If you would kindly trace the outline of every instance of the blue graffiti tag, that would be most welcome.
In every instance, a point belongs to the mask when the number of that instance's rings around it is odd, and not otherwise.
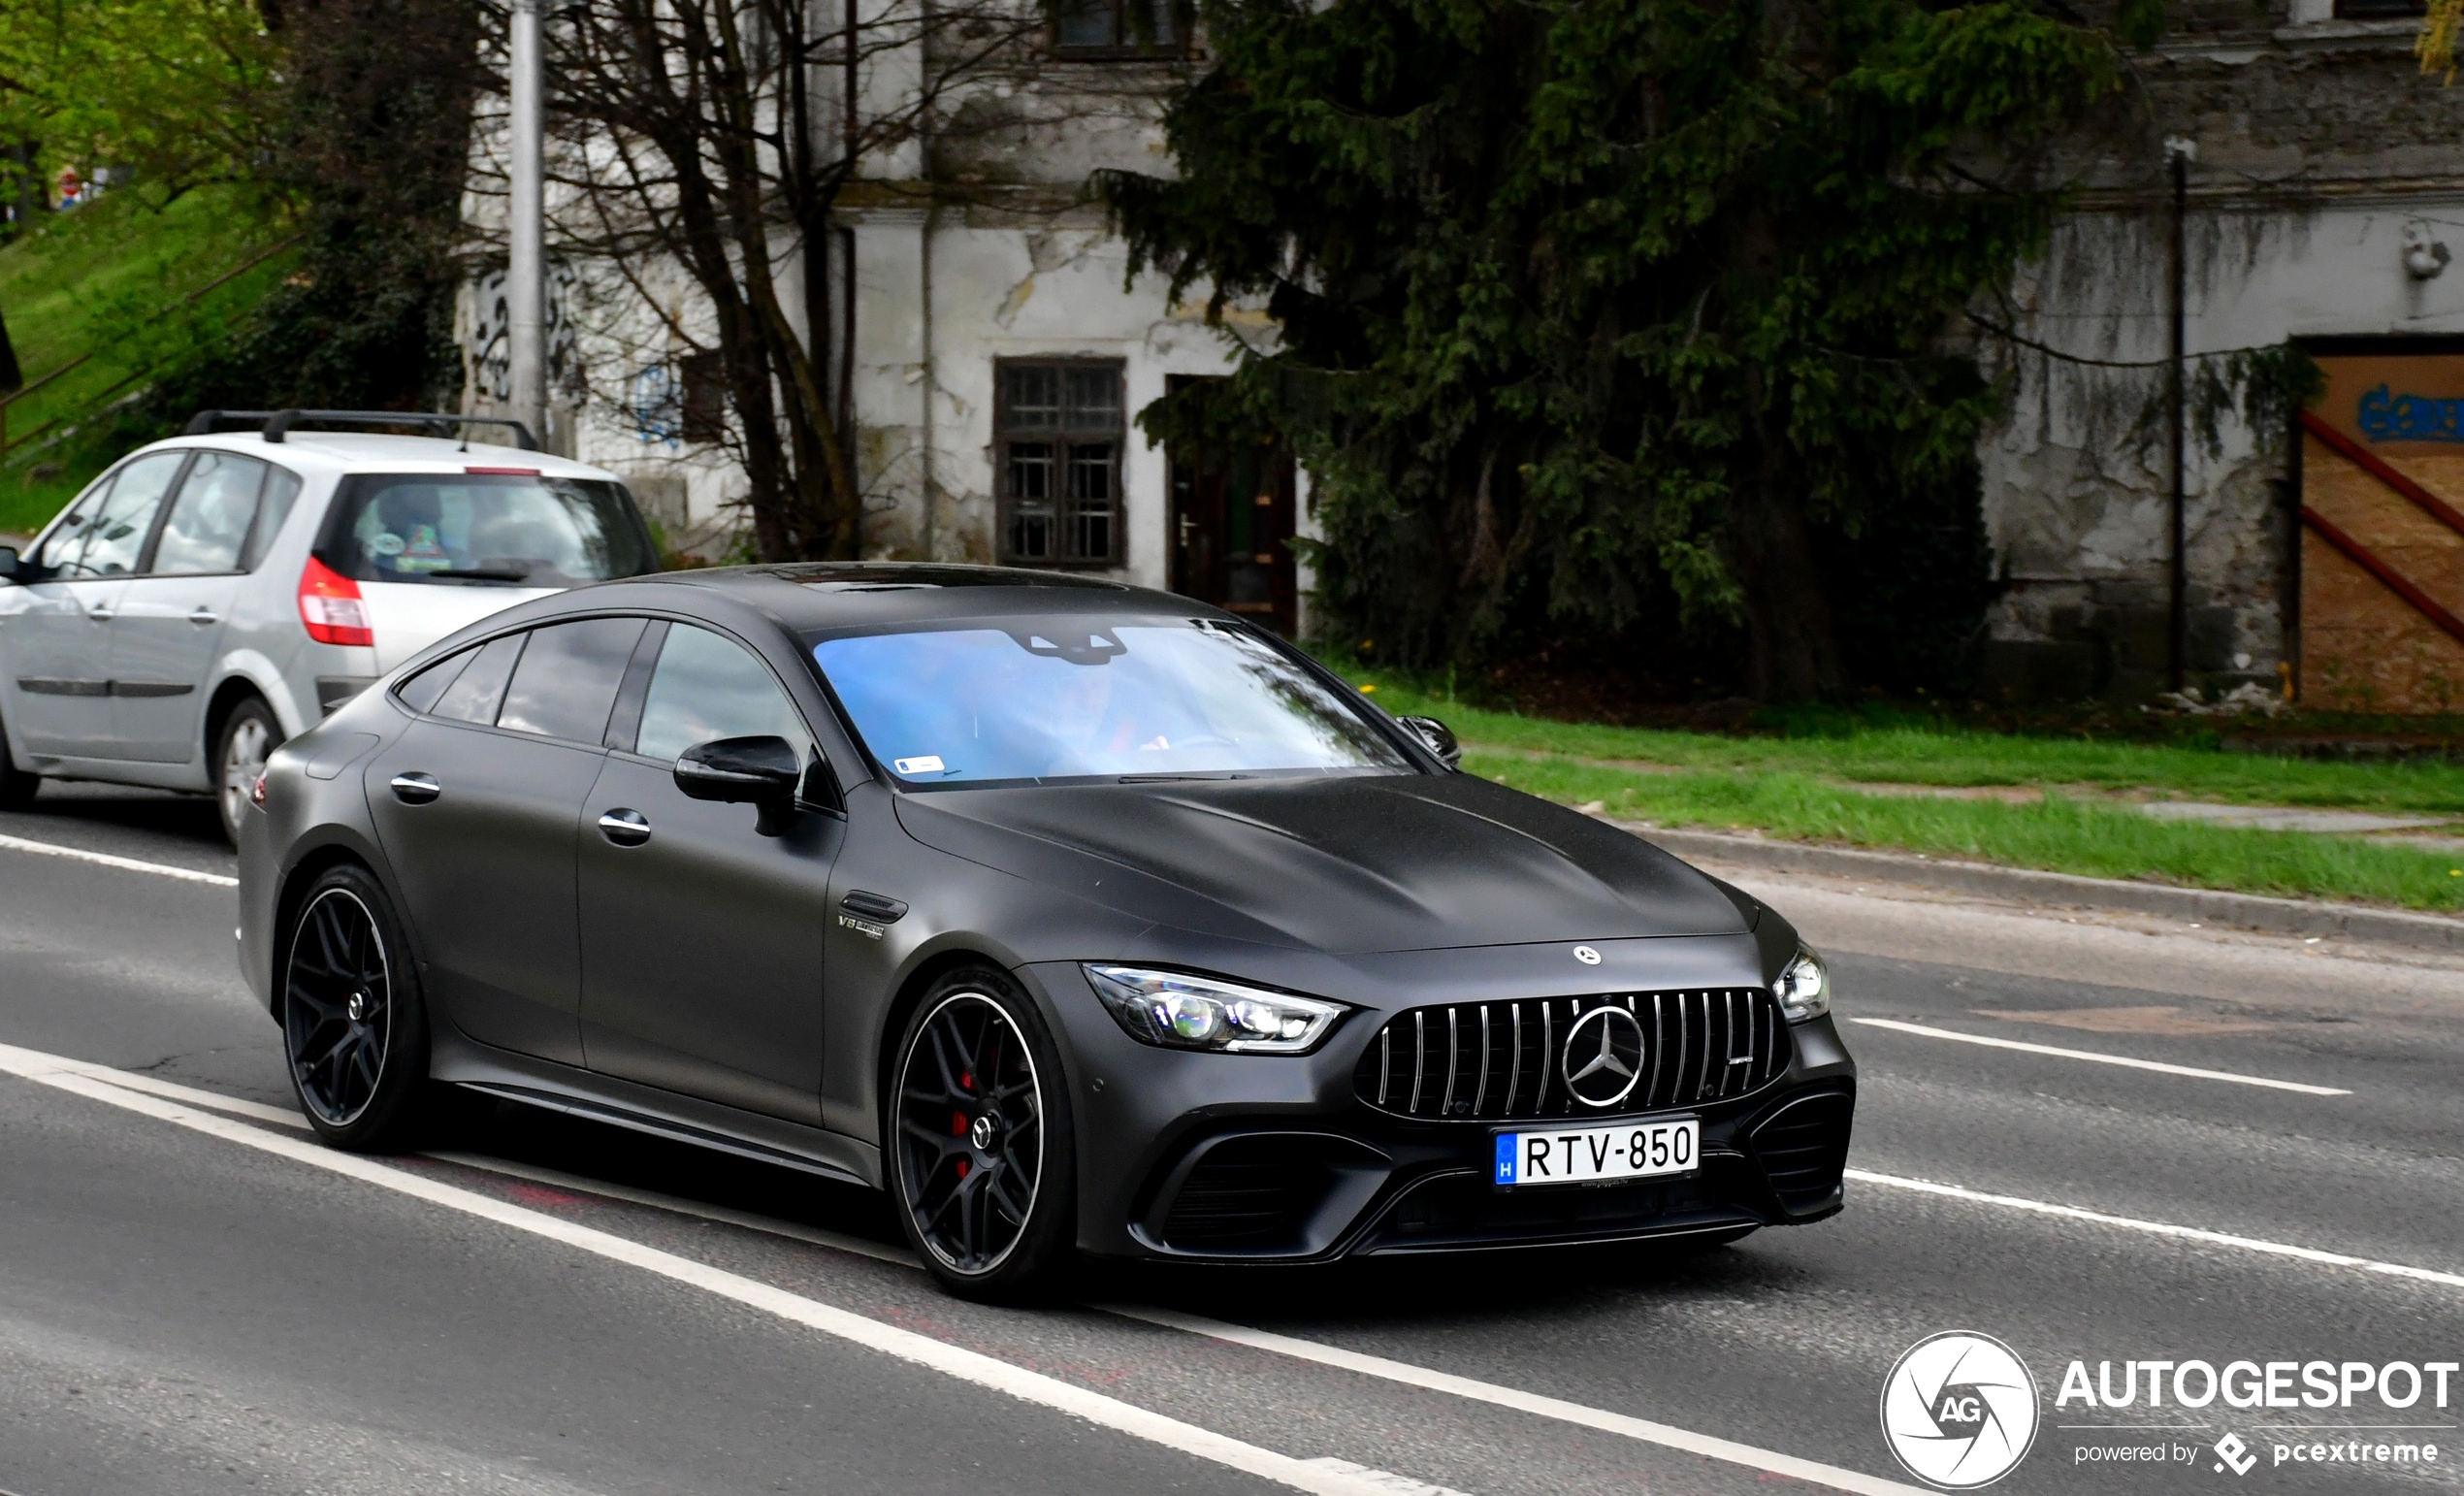
[[[2360,397],[2356,420],[2362,433],[2373,441],[2404,440],[2464,442],[2464,399],[2441,399],[2410,394],[2390,396],[2389,387],[2383,383]]]

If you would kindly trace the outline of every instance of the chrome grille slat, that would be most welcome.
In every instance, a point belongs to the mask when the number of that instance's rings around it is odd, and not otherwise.
[[[1512,1116],[1514,1112],[1514,1099],[1517,1092],[1522,1062],[1522,1004],[1509,1004],[1512,1021],[1511,1025],[1512,1050],[1508,1086],[1508,1091],[1504,1106],[1505,1115]]]
[[[1701,1031],[1702,1038],[1701,1062],[1694,1091],[1694,1100],[1702,1099],[1707,1087],[1712,1050],[1710,1037],[1711,1020],[1710,993],[1706,991],[1702,993],[1702,1018]]]
[[[1408,1111],[1417,1116],[1425,1070],[1425,1009],[1413,1013],[1414,1034],[1414,1065],[1412,1089]]]
[[[1483,1003],[1479,1008],[1480,1031],[1480,1063],[1473,1108],[1473,1116],[1480,1116],[1484,1107],[1490,1068],[1491,1028],[1489,1006]]]
[[[1770,993],[1757,987],[1615,993],[1432,1005],[1393,1016],[1363,1051],[1355,1072],[1355,1091],[1368,1104],[1390,1113],[1420,1119],[1488,1122],[1620,1115],[1719,1102],[1752,1094],[1777,1082],[1789,1065],[1791,1033]],[[1602,1113],[1578,1104],[1564,1085],[1560,1031],[1601,1006],[1614,1006],[1634,1016],[1646,1050],[1638,1082],[1623,1102]],[[1395,1050],[1411,1046],[1410,1079],[1407,1087]],[[1445,1047],[1443,1080],[1432,1045]],[[1477,1045],[1476,1062],[1463,1048]]]

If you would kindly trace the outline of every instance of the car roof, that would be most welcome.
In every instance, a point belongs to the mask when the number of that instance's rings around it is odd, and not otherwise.
[[[1230,617],[1190,599],[1096,576],[1023,569],[939,563],[844,562],[764,565],[672,571],[599,584],[565,596],[583,606],[609,589],[695,589],[721,593],[766,613],[799,632],[832,631],[958,618],[1028,614],[1091,613]]]
[[[267,442],[260,433],[247,432],[178,437],[149,444],[138,451],[203,449],[233,451],[280,463],[304,473],[334,474],[377,471],[461,472],[472,467],[510,468],[536,472],[545,476],[622,482],[614,472],[544,452],[457,439],[293,429],[281,442]]]

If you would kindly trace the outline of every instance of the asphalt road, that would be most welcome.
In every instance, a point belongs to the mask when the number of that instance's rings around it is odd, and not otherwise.
[[[1834,1220],[1705,1252],[1581,1252],[1296,1272],[1089,1274],[1077,1306],[1003,1312],[943,1299],[907,1261],[874,1198],[508,1106],[473,1115],[448,1156],[347,1161],[291,1124],[275,1032],[234,972],[227,886],[0,845],[0,1483],[13,1496],[252,1492],[1381,1492],[1748,1491],[1781,1481],[1902,1482],[1876,1417],[1885,1376],[1902,1350],[1939,1330],[1997,1336],[2032,1369],[2044,1423],[2008,1491],[2366,1490],[2464,1485],[2464,1372],[2449,1377],[2447,1405],[2256,1408],[2056,1405],[2068,1364],[2130,1361],[2464,1362],[2463,963],[1738,873],[1833,954],[1843,1026],[1864,1068],[1848,1209]],[[202,801],[56,786],[0,836],[227,876]],[[2437,1461],[2276,1464],[2275,1447],[2426,1441]],[[2159,1465],[2085,1463],[2080,1451],[2158,1446],[2195,1456]],[[2208,1447],[2233,1431],[2259,1459],[2246,1476],[2224,1471]]]

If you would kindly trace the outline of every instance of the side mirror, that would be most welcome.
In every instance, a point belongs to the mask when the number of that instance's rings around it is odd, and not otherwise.
[[[0,546],[0,580],[16,581],[20,579],[20,573],[27,569],[21,562],[18,550],[13,546]]]
[[[1413,732],[1423,745],[1450,769],[1459,767],[1463,750],[1452,732],[1442,721],[1428,716],[1408,715],[1396,719],[1405,727]]]
[[[707,801],[754,804],[759,812],[756,830],[766,837],[784,834],[794,813],[804,768],[794,748],[784,738],[772,734],[717,739],[689,747],[674,764],[673,779],[681,793],[692,798]]]

